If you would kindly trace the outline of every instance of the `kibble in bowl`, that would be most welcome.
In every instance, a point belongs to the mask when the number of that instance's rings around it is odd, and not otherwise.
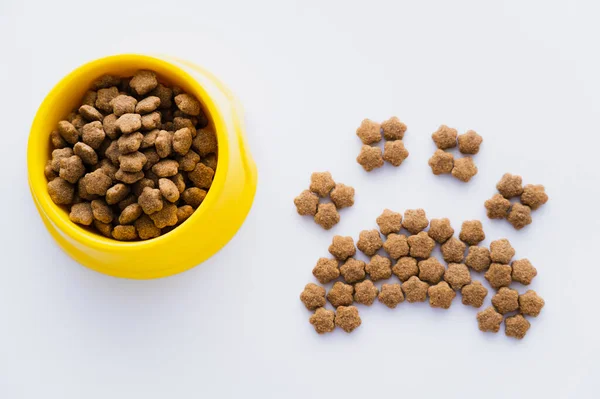
[[[152,278],[174,274],[190,268],[210,257],[228,242],[243,222],[252,203],[256,187],[256,169],[245,143],[236,104],[230,102],[231,95],[211,76],[193,65],[181,61],[137,55],[119,55],[96,60],[73,71],[52,90],[40,107],[33,122],[28,145],[28,177],[33,198],[43,220],[51,234],[68,254],[84,265],[110,275],[134,278]]]

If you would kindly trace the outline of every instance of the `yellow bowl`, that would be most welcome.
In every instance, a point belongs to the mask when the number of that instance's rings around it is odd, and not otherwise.
[[[257,170],[246,143],[242,123],[240,106],[228,89],[207,71],[191,63],[170,57],[125,54],[106,57],[81,66],[62,79],[45,98],[38,111],[33,122],[28,143],[27,157],[29,185],[36,206],[46,227],[64,251],[81,264],[102,273],[119,277],[145,279],[162,277],[182,272],[199,264],[218,252],[235,234],[245,219],[252,205],[257,185]],[[149,69],[155,71],[161,80],[179,86],[199,99],[216,131],[219,146],[218,165],[212,186],[203,202],[190,218],[167,234],[147,241],[129,242],[120,242],[89,231],[70,221],[66,210],[54,204],[47,193],[47,182],[44,175],[44,166],[51,153],[49,134],[56,126],[78,103],[93,81],[105,73],[131,77],[138,69]]]

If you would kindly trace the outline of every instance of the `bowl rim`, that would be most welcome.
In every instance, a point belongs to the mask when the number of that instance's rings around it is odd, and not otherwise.
[[[189,231],[191,225],[201,218],[204,213],[214,206],[224,188],[229,166],[229,144],[226,125],[223,116],[213,99],[197,80],[182,68],[160,57],[132,53],[106,56],[86,63],[74,69],[59,81],[46,96],[38,108],[30,129],[27,147],[28,180],[32,196],[40,211],[45,214],[58,231],[89,247],[100,250],[127,251],[144,249],[168,242]],[[50,132],[43,132],[42,120],[57,102],[61,101],[60,94],[80,80],[82,76],[99,66],[105,65],[108,69],[103,73],[111,74],[110,67],[122,63],[130,65],[140,64],[139,69],[152,69],[157,66],[161,71],[158,75],[178,76],[188,84],[189,91],[199,99],[213,124],[219,145],[218,156],[219,161],[211,187],[202,203],[187,220],[169,232],[148,240],[130,241],[119,241],[88,230],[71,221],[63,208],[52,201],[47,191],[47,180],[44,175],[43,164],[39,165],[33,160],[43,157],[45,163],[48,158],[46,150]]]

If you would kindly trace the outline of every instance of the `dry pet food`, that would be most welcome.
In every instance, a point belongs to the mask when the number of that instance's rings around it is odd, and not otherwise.
[[[309,188],[310,190],[321,197],[327,197],[331,191],[335,187],[335,183],[330,172],[316,172],[311,174],[311,180]]]
[[[511,284],[512,280],[511,276],[512,270],[511,266],[503,264],[496,263],[492,263],[487,271],[484,276],[485,278],[494,289],[499,289],[502,287],[507,287]]]
[[[451,172],[451,175],[464,182],[468,182],[477,174],[478,170],[476,165],[471,157],[462,157],[454,160],[454,166]]]
[[[441,125],[436,132],[432,133],[432,139],[436,145],[440,150],[444,150],[456,147],[457,143],[457,130],[449,127],[445,125]]]
[[[324,288],[313,283],[308,283],[303,291],[300,296],[300,298],[303,303],[308,310],[313,310],[325,306],[326,302],[325,294],[326,294],[325,288]]]
[[[460,240],[470,245],[476,245],[485,239],[485,235],[481,221],[478,220],[464,221],[459,235]]]
[[[418,262],[419,274],[418,276],[420,280],[432,284],[436,284],[440,282],[446,270],[444,266],[439,262],[437,258],[431,256],[431,258],[424,260]]]
[[[398,140],[402,140],[407,129],[407,126],[396,117],[395,116],[381,123],[381,128],[383,132],[384,139],[390,141]]]
[[[377,217],[376,222],[378,225],[382,234],[387,236],[392,233],[398,233],[402,227],[402,214],[392,211],[386,208],[381,215]]]
[[[506,336],[513,337],[519,339],[524,338],[526,334],[530,327],[530,322],[525,319],[522,314],[518,314],[518,315],[507,317],[505,321],[505,332]]]
[[[420,302],[426,301],[429,285],[425,282],[421,281],[418,277],[412,275],[407,281],[403,283],[401,287],[406,299],[409,303]]]
[[[371,280],[366,280],[359,283],[355,284],[354,289],[354,301],[361,304],[369,306],[373,304],[378,295],[379,291],[375,286]]]
[[[211,186],[215,172],[218,148],[216,135],[198,100],[190,94],[181,92],[177,96],[153,71],[140,70],[132,78],[106,75],[98,79],[84,95],[79,106],[66,118],[58,123],[56,131],[50,132],[50,141],[53,149],[52,158],[44,171],[48,179],[48,192],[54,203],[69,207],[71,221],[88,226],[104,236],[125,241],[150,239],[166,233],[185,221],[202,202],[203,197],[190,205],[181,195],[186,189],[202,189],[205,195]],[[175,113],[186,126],[178,129],[174,128],[173,117]],[[203,142],[192,140],[197,128],[203,131]],[[199,162],[209,156],[216,162],[210,167]],[[207,141],[212,144],[197,155],[198,146]],[[170,178],[179,175],[177,186]],[[310,212],[310,207],[305,205],[301,212]],[[157,190],[146,194],[145,188]],[[184,166],[183,159],[188,161]]]
[[[361,325],[361,321],[358,310],[355,306],[339,306],[336,311],[335,320],[335,325],[339,327],[345,331],[345,332],[349,333]]]
[[[338,223],[340,219],[340,216],[334,204],[332,203],[320,203],[317,208],[317,212],[314,217],[315,222],[326,230],[330,229]]]
[[[441,245],[441,249],[442,255],[445,261],[449,263],[461,263],[464,259],[464,254],[466,249],[466,245],[458,239],[453,237]]]
[[[518,300],[520,309],[522,314],[529,316],[537,317],[541,311],[545,304],[545,302],[542,298],[538,296],[536,292],[532,290],[528,290],[527,292],[519,296]]]
[[[400,166],[405,159],[408,158],[409,154],[408,150],[406,149],[402,140],[398,140],[394,141],[387,141],[384,146],[383,159],[387,162],[391,164],[396,167]]]
[[[428,163],[434,175],[449,174],[452,172],[454,165],[454,157],[451,153],[438,149],[429,160]]]
[[[501,287],[498,291],[492,298],[491,302],[497,312],[504,315],[504,314],[515,311],[519,308],[519,296],[518,291],[505,287]]]
[[[344,261],[348,258],[354,256],[356,252],[354,241],[350,236],[342,237],[344,236],[335,235],[332,240],[332,243],[329,247],[330,254],[340,261]]]
[[[492,307],[489,307],[484,310],[477,313],[477,318],[479,330],[483,332],[492,332],[497,333],[503,320],[503,316],[499,313]]]
[[[449,218],[443,218],[441,219],[431,219],[430,225],[428,233],[430,237],[436,241],[437,243],[442,244],[448,240],[454,234],[454,230],[451,226]]]
[[[529,206],[532,210],[536,210],[548,201],[548,196],[545,192],[545,187],[542,185],[535,185],[528,184],[524,188],[520,198],[521,204]]]
[[[481,136],[474,131],[470,130],[465,133],[458,136],[458,143],[459,151],[464,154],[473,155],[479,153],[480,146],[483,140]]]
[[[331,289],[327,294],[327,299],[334,307],[343,306],[350,306],[353,302],[353,296],[354,290],[353,286],[340,282],[336,282]]]
[[[426,228],[429,224],[426,214],[424,210],[419,208],[420,209],[410,209],[405,211],[402,226],[412,234],[417,234]]]
[[[337,183],[331,192],[330,197],[332,201],[335,205],[337,209],[340,209],[353,206],[354,202],[355,189],[354,188],[341,183]]]
[[[398,259],[403,256],[407,256],[409,253],[409,247],[407,237],[402,234],[398,234],[392,233],[388,235],[386,240],[383,244],[383,248],[388,255],[394,260]]]
[[[299,196],[294,199],[294,204],[296,205],[297,211],[299,215],[303,215],[314,216],[317,211],[317,207],[319,204],[319,197],[315,194],[309,190],[304,190]]]
[[[309,320],[318,334],[322,334],[333,331],[335,327],[335,322],[334,324],[335,317],[335,313],[322,307],[316,309],[315,313],[311,316]]]
[[[468,254],[465,260],[465,264],[472,269],[477,272],[481,272],[487,270],[491,263],[490,252],[488,248],[477,246],[469,246]]]
[[[452,302],[456,295],[455,291],[444,281],[428,288],[428,292],[430,304],[431,307],[435,308],[439,308],[446,309],[450,308]]]
[[[340,272],[342,276],[347,283],[352,284],[363,280],[366,276],[365,266],[365,262],[353,258],[349,258],[340,268]]]
[[[376,281],[390,278],[392,274],[391,261],[387,257],[383,257],[379,255],[374,255],[366,266],[365,269],[370,276],[371,280]]]
[[[435,246],[435,241],[428,236],[427,232],[422,231],[417,234],[410,236],[407,239],[410,250],[410,256],[417,258],[428,258],[433,250]]]
[[[490,253],[491,261],[495,263],[509,264],[515,254],[515,251],[512,247],[510,243],[507,239],[499,239],[491,242],[490,247]]]
[[[512,280],[525,285],[529,285],[534,277],[537,275],[537,271],[535,267],[531,263],[528,259],[514,260],[511,265],[512,269],[512,275],[511,273]]]
[[[365,145],[370,145],[375,144],[381,141],[382,137],[381,130],[381,125],[369,119],[364,119],[359,127],[356,131],[356,134],[361,140]]]
[[[471,278],[469,270],[464,264],[450,263],[447,268],[444,275],[444,280],[449,283],[453,290],[460,290],[464,286],[471,282]]]
[[[362,166],[365,171],[369,172],[375,169],[382,167],[384,163],[383,155],[381,149],[378,147],[374,147],[367,145],[363,145],[359,154],[356,159],[358,163]]]
[[[404,295],[401,288],[401,284],[387,284],[383,283],[378,298],[378,300],[386,306],[390,308],[395,308],[396,306],[404,301]]]
[[[383,245],[381,237],[377,230],[373,229],[374,230],[365,230],[361,231],[359,235],[359,239],[357,243],[357,248],[361,251],[368,256],[373,256]]]
[[[516,229],[519,230],[532,223],[531,210],[528,206],[518,203],[512,204],[512,206],[507,217],[507,219],[512,226]]]
[[[508,199],[519,196],[523,193],[522,176],[514,175],[507,173],[502,176],[501,180],[497,183],[496,187],[498,191],[504,198]]]
[[[333,259],[323,258],[319,258],[316,265],[313,269],[313,274],[321,284],[326,284],[340,276],[340,273],[337,260]]]
[[[493,219],[502,219],[506,218],[510,209],[511,205],[510,201],[502,196],[501,194],[495,194],[493,197],[485,201],[484,205],[486,209],[488,218]]]
[[[489,291],[478,281],[474,281],[471,283],[466,285],[461,289],[462,301],[463,304],[477,308],[481,307]]]
[[[405,256],[400,258],[397,262],[392,268],[393,274],[397,276],[403,283],[412,277],[418,275],[419,271],[417,260],[411,257]]]

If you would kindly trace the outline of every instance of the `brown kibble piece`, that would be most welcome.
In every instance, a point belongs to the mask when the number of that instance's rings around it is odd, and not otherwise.
[[[174,100],[177,108],[183,112],[188,115],[196,116],[200,115],[201,109],[201,105],[199,101],[193,96],[186,93],[175,96]]]
[[[84,164],[91,165],[96,165],[98,162],[98,157],[94,149],[88,145],[82,142],[79,142],[74,145],[73,150],[75,155],[76,155],[81,159]]]
[[[340,268],[340,272],[345,281],[350,284],[355,283],[361,281],[366,277],[365,266],[365,262],[352,258],[348,258],[344,264]]]
[[[501,180],[497,183],[496,187],[499,193],[504,197],[508,199],[519,196],[523,193],[522,180],[521,176],[511,174],[507,173],[502,176]]]
[[[186,185],[185,180],[182,174],[180,173],[179,173],[169,178],[175,185],[178,190],[180,194],[184,192],[186,188]]]
[[[99,232],[106,237],[111,238],[112,238],[112,225],[110,224],[104,223],[94,219],[93,224],[97,231]]]
[[[331,192],[330,197],[332,201],[335,205],[337,209],[340,209],[353,206],[354,202],[355,189],[352,187],[341,183],[337,183]]]
[[[58,177],[58,175],[54,170],[52,166],[52,160],[48,160],[45,165],[44,170],[44,174],[47,180],[50,181],[57,177]]]
[[[103,112],[108,114],[112,112],[112,108],[111,101],[119,95],[118,87],[110,87],[102,88],[97,91],[96,103],[95,104],[96,108]]]
[[[516,260],[512,262],[512,275],[511,273],[512,280],[520,283],[524,285],[529,285],[534,277],[537,276],[537,271],[535,267],[531,263],[528,259],[522,259],[520,260]]]
[[[424,210],[419,208],[420,209],[410,209],[405,211],[402,226],[412,234],[417,234],[423,230],[428,226],[429,222],[427,218]]]
[[[354,289],[352,285],[345,284],[341,282],[336,282],[327,294],[327,299],[334,307],[351,305],[353,301],[353,295]]]
[[[409,153],[406,149],[402,140],[398,140],[394,141],[387,141],[384,146],[383,159],[391,164],[396,167],[400,166],[403,162],[409,155]]]
[[[58,131],[61,137],[68,143],[74,145],[79,139],[79,134],[77,130],[70,122],[66,121],[59,121],[58,124]]]
[[[218,144],[216,135],[212,128],[204,128],[197,131],[194,139],[192,145],[197,151],[201,157],[204,157],[211,153],[216,153],[218,149]]]
[[[453,290],[460,290],[464,286],[471,283],[471,278],[469,270],[464,264],[450,263],[444,275],[444,280],[449,283]]]
[[[436,284],[440,282],[445,272],[445,267],[440,263],[438,259],[434,257],[429,258],[418,262],[419,274],[418,276],[420,280],[432,284]]]
[[[131,225],[118,225],[113,228],[112,235],[114,239],[122,241],[131,241],[137,239],[138,237],[135,226]]]
[[[477,272],[481,272],[489,268],[490,264],[491,264],[490,253],[488,249],[484,247],[474,246],[470,246],[467,257],[466,256],[465,264],[472,269]]]
[[[161,235],[161,229],[155,226],[155,225],[151,218],[148,215],[144,214],[135,220],[134,225],[137,232],[139,236],[139,238],[145,240],[157,237]]]
[[[462,302],[465,305],[472,306],[478,308],[482,306],[485,298],[488,294],[488,290],[478,281],[474,281],[470,284],[466,284],[461,290]]]
[[[443,257],[446,262],[460,263],[463,261],[466,248],[466,246],[463,242],[456,238],[452,237],[441,246],[441,250]]]
[[[507,317],[505,321],[505,332],[506,336],[513,337],[519,339],[524,338],[526,334],[530,327],[530,322],[525,319],[522,314],[518,314],[518,315]]]
[[[116,124],[116,122],[118,118],[117,116],[113,114],[109,114],[102,120],[103,129],[108,137],[113,140],[118,138],[120,132],[118,130]]]
[[[429,236],[437,242],[437,243],[442,244],[454,235],[454,230],[451,226],[449,218],[442,218],[440,219],[432,219],[430,223],[430,227],[428,232]]]
[[[179,200],[180,195],[179,191],[174,183],[170,180],[166,178],[160,178],[159,181],[159,187],[160,191],[164,198],[168,201],[173,203]]]
[[[340,216],[334,204],[332,203],[322,203],[318,205],[317,212],[314,217],[315,222],[325,229],[325,230],[329,230],[339,222]]]
[[[330,172],[314,172],[311,176],[311,180],[309,189],[316,194],[321,197],[327,197],[336,184],[334,181]]]
[[[511,259],[515,255],[515,251],[507,239],[500,239],[491,242],[490,247],[490,255],[492,262],[504,264],[510,263]]]
[[[106,224],[112,223],[114,216],[112,210],[108,204],[103,200],[93,200],[91,203],[91,208],[94,219]]]
[[[329,253],[339,260],[344,261],[348,258],[354,256],[356,252],[356,249],[352,237],[348,236],[344,237],[339,235],[337,235],[332,238],[332,243],[329,247]]]
[[[134,194],[129,194],[129,195],[117,204],[117,205],[121,212],[128,206],[132,204],[137,202],[137,199]]]
[[[531,210],[528,206],[518,203],[513,204],[509,213],[507,219],[515,229],[519,230],[532,223]]]
[[[214,170],[216,170],[217,166],[217,158],[216,154],[212,153],[211,153],[202,158],[201,161],[203,163]],[[191,149],[190,152],[192,152]]]
[[[156,111],[149,114],[143,115],[141,117],[141,126],[143,130],[150,131],[159,127],[161,127],[161,113]]]
[[[197,153],[190,149],[184,156],[177,157],[177,161],[179,162],[179,169],[188,172],[194,170],[194,169],[198,162],[200,162],[201,158]],[[216,168],[210,167],[212,166],[207,165],[214,170]]]
[[[484,276],[489,283],[494,289],[498,289],[502,287],[507,287],[511,284],[512,280],[511,275],[512,269],[510,265],[506,265],[497,263],[492,263],[487,271]]]
[[[359,239],[357,243],[357,248],[361,251],[368,256],[373,256],[383,245],[383,243],[379,233],[377,230],[373,229],[374,230],[365,230],[361,231],[359,235]]]
[[[173,176],[177,174],[179,165],[178,165],[177,161],[170,159],[162,160],[154,165],[151,170],[159,177],[168,177]],[[190,172],[189,178],[195,183],[195,180],[199,180],[204,177],[202,176],[199,177],[200,174],[195,175],[192,177]],[[209,178],[212,179],[212,174]],[[207,186],[210,187],[210,184]]]
[[[326,293],[326,289],[313,283],[308,283],[305,287],[300,296],[300,299],[305,306],[308,310],[312,310],[326,306],[326,299],[325,297]]]
[[[476,245],[485,239],[485,234],[483,230],[482,223],[478,220],[471,220],[469,221],[464,221],[459,235],[460,240],[470,245]]]
[[[161,210],[149,214],[150,218],[154,221],[155,226],[161,229],[168,226],[173,226],[177,224],[177,206],[173,204],[164,202]]]
[[[107,204],[112,205],[116,204],[126,198],[129,194],[130,190],[128,186],[122,183],[118,183],[113,186],[107,190],[105,199],[106,199]]]
[[[85,174],[85,167],[80,157],[76,155],[66,158],[61,158],[60,165],[59,176],[63,179],[67,181],[72,184],[76,183],[79,179],[79,178]]]
[[[435,246],[435,241],[428,236],[427,232],[422,231],[417,234],[408,237],[407,240],[410,250],[410,256],[417,258],[428,258],[433,250]]]
[[[400,213],[385,209],[381,215],[377,217],[376,221],[379,227],[382,234],[387,236],[392,233],[398,233],[402,227],[402,216]]]
[[[499,313],[504,315],[504,314],[515,311],[519,308],[519,296],[518,291],[505,287],[501,287],[498,291],[492,298],[491,303]]]
[[[87,226],[91,225],[93,221],[93,215],[91,206],[89,202],[81,202],[76,204],[72,205],[69,216],[70,220],[75,223]]]
[[[132,184],[144,178],[144,174],[142,171],[134,172],[126,172],[121,169],[120,169],[116,172],[115,177],[116,179],[123,182],[127,184]]]
[[[382,152],[380,148],[376,147],[372,147],[368,145],[363,145],[359,154],[356,159],[358,163],[362,166],[365,171],[369,172],[377,168],[380,168],[384,163]]]
[[[84,94],[84,95],[81,101],[82,104],[86,105],[95,106],[95,102],[97,97],[97,93],[95,91],[89,90]]]
[[[190,150],[192,142],[192,136],[191,132],[189,128],[184,128],[176,131],[173,136],[173,144],[172,142],[173,149],[176,153],[183,156]]]
[[[142,124],[142,118],[139,114],[130,113],[124,114],[117,119],[115,123],[115,127],[124,134],[129,134],[137,131],[141,128]]]
[[[214,170],[205,165],[201,163],[199,163],[195,166],[194,170],[188,173],[188,177],[196,187],[204,189],[208,189],[212,184],[213,178],[215,174]],[[177,161],[169,161],[171,162],[178,166]],[[160,176],[160,174],[156,172],[153,167],[153,171]],[[170,176],[175,175],[177,172],[169,175]],[[163,162],[168,162],[166,161],[160,161]],[[331,205],[335,208],[332,203]]]
[[[354,301],[361,304],[369,306],[373,304],[378,295],[379,291],[375,286],[371,280],[365,280],[365,281],[355,284],[354,289]]]
[[[80,180],[81,185],[82,185],[86,192],[92,195],[99,195],[104,196],[112,184],[112,179],[103,172],[102,169],[98,169],[90,173],[85,174]]]
[[[73,150],[69,147],[68,147],[60,149],[56,149],[52,151],[52,157],[51,164],[54,171],[54,172],[59,173],[61,160],[64,158],[68,158],[74,155],[74,154]]]
[[[130,81],[129,85],[133,90],[137,94],[141,96],[148,93],[157,87],[158,83],[156,73],[152,71],[146,70],[137,71]]]
[[[368,119],[364,119],[359,127],[356,131],[357,135],[365,145],[369,145],[377,143],[381,141],[381,125],[375,122]]]
[[[96,121],[100,122],[103,120],[103,116],[101,112],[100,112],[95,108],[89,105],[82,105],[79,109],[79,113],[88,121]]]
[[[160,109],[168,109],[172,107],[173,90],[170,88],[158,83],[157,87],[153,90],[150,94],[159,98],[160,100]]]
[[[134,113],[136,109],[137,101],[134,97],[128,96],[129,95],[120,94],[111,101],[111,104],[113,108],[113,114],[118,117],[122,115],[130,113]]]
[[[139,132],[131,134],[123,135],[117,140],[119,154],[116,155],[131,153],[137,151],[138,151],[143,140],[143,135]]]
[[[145,155],[138,151],[132,153],[120,155],[119,158],[120,169],[126,172],[138,172],[142,170],[147,161]]]
[[[536,210],[548,201],[548,196],[545,192],[545,187],[542,185],[533,185],[529,184],[524,187],[523,192],[520,199],[522,204],[529,206],[532,210]]]
[[[148,96],[142,100],[135,106],[135,110],[129,112],[134,112],[140,114],[145,114],[150,113],[156,110],[161,104],[161,99],[156,96]]]
[[[436,308],[449,309],[451,305],[453,300],[456,296],[455,292],[444,280],[435,285],[428,288],[429,301],[432,308]]]
[[[125,225],[133,223],[134,221],[142,215],[142,207],[137,203],[132,203],[123,209],[121,214],[119,217],[119,222],[121,225]]]
[[[346,332],[349,333],[361,325],[361,321],[358,310],[355,306],[339,306],[336,311],[335,320],[335,325],[341,328]]]
[[[139,196],[138,201],[144,213],[149,215],[159,211],[163,208],[163,204],[162,197],[161,193],[159,189],[153,189],[149,187],[143,189],[143,193]]]
[[[397,263],[393,266],[392,271],[402,282],[406,281],[410,278],[418,275],[419,271],[416,258],[409,257],[405,256],[400,258]]]
[[[422,282],[418,277],[412,275],[407,281],[403,283],[401,287],[406,299],[409,303],[420,302],[424,302],[427,298],[427,294],[429,286],[426,282]]]
[[[381,123],[381,128],[383,132],[384,139],[391,141],[398,140],[402,140],[407,129],[407,126],[396,117],[394,116],[389,119]]]
[[[338,267],[338,261],[334,259],[330,259],[321,257],[318,260],[312,272],[315,277],[322,284],[326,284],[330,282],[340,276],[340,271]]]
[[[545,304],[545,302],[536,292],[532,290],[528,290],[525,294],[520,295],[518,299],[519,305],[521,312],[525,315],[536,317],[538,316]]]
[[[172,154],[172,147],[173,135],[165,130],[161,130],[158,134],[155,141],[155,147],[158,154],[160,158],[164,158]]]
[[[148,178],[143,178],[133,184],[132,186],[133,192],[136,197],[139,197],[142,193],[145,187],[156,188],[154,181]]]
[[[391,262],[388,258],[378,255],[374,255],[371,259],[366,265],[365,269],[369,276],[372,281],[376,281],[390,278],[392,273],[391,266]]]
[[[314,216],[317,212],[317,207],[319,204],[319,198],[316,194],[309,190],[303,190],[301,194],[294,199],[294,204],[299,215],[303,215]]]
[[[68,144],[58,131],[59,130],[56,130],[51,132],[50,138],[52,146],[55,149],[61,149],[67,146]]]
[[[454,156],[450,153],[439,149],[435,151],[435,152],[429,160],[428,163],[434,175],[448,174],[452,172],[454,165]]]
[[[505,198],[500,194],[496,194],[489,199],[485,201],[484,205],[486,209],[488,218],[493,219],[503,219],[507,217],[511,204],[509,200]]]
[[[177,208],[177,220],[178,218],[177,224],[181,224],[182,223],[190,217],[194,212],[194,208],[193,208],[189,205],[184,205]]]
[[[490,306],[484,310],[477,313],[477,318],[479,330],[483,332],[490,332],[497,333],[499,330],[503,319],[502,315],[497,312],[494,308]]]
[[[449,127],[445,125],[441,125],[436,132],[432,133],[432,139],[436,145],[440,150],[443,150],[456,147],[457,143],[457,130]]]
[[[106,136],[101,122],[95,121],[87,124],[83,126],[82,131],[82,141],[91,147],[95,150],[99,149],[103,142]]]
[[[316,309],[315,313],[310,317],[309,321],[313,326],[315,330],[318,334],[323,334],[328,332],[332,332],[335,328],[335,322],[334,324],[335,317],[335,313],[322,307]]]
[[[118,86],[121,84],[121,80],[118,76],[110,75],[107,74],[102,76],[95,81],[93,82],[92,87],[95,89],[100,89],[107,88],[113,86]]]
[[[396,308],[396,306],[404,301],[404,295],[401,288],[401,284],[382,284],[382,287],[378,297],[378,300],[389,308]]]
[[[118,166],[119,162],[118,158],[121,154],[121,151],[119,149],[119,141],[117,140],[113,140],[109,145],[104,152],[105,159],[109,161],[112,165]]]
[[[453,168],[451,174],[458,179],[464,182],[469,182],[473,176],[477,174],[478,170],[471,157],[464,157],[462,158],[455,159]]]
[[[180,129],[187,128],[190,130],[192,137],[196,137],[196,130],[194,122],[191,119],[182,117],[175,117],[173,120],[173,124],[174,130],[178,130]]]
[[[149,132],[143,134],[143,138],[141,144],[140,143],[140,148],[144,149],[154,147],[156,142],[156,138],[157,138],[160,131],[159,129],[154,129]]]
[[[196,209],[200,206],[206,196],[207,192],[203,190],[196,187],[186,188],[182,194],[182,198],[185,203],[191,206]]]
[[[467,132],[458,136],[458,145],[460,153],[472,155],[479,153],[480,146],[483,140],[481,136],[472,130],[468,130]]]
[[[110,160],[105,158],[106,159],[103,159],[97,164],[96,169],[101,169],[105,174],[111,178],[111,181],[115,182],[116,180],[116,172],[117,172],[119,168],[113,164]]]
[[[388,235],[386,240],[383,244],[383,248],[386,252],[391,258],[396,260],[403,256],[407,256],[410,251],[406,235],[401,234],[392,233]]]

